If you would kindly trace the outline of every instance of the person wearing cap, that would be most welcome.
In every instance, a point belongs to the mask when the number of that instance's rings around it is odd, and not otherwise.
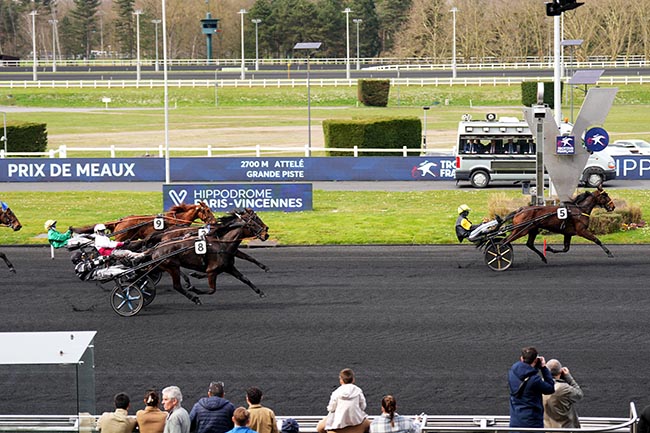
[[[232,429],[234,426],[232,417],[235,409],[234,405],[228,400],[224,398],[225,394],[224,386],[223,382],[211,382],[208,389],[207,396],[200,399],[193,407],[190,412],[190,431],[193,433],[225,433]]]
[[[275,413],[269,408],[262,406],[261,402],[263,395],[262,391],[256,387],[251,387],[246,390],[246,400],[249,406],[248,410],[250,414],[250,420],[249,427],[253,430],[259,433],[278,433],[277,423]]]
[[[47,230],[48,238],[48,242],[56,249],[60,248],[65,247],[72,236],[72,231],[70,227],[66,232],[62,233],[56,230],[56,226],[57,220],[47,220],[44,225],[45,230]]]
[[[101,256],[109,256],[117,258],[127,258],[133,260],[140,260],[147,256],[143,253],[138,253],[125,249],[121,248],[127,244],[127,242],[113,241],[106,235],[106,229],[105,225],[100,223],[100,224],[95,225],[94,229],[95,239],[95,247]]]
[[[459,242],[461,242],[466,238],[468,238],[471,232],[480,226],[474,224],[469,220],[468,216],[471,210],[469,206],[465,204],[461,204],[457,209],[458,215],[456,222],[456,234]]]
[[[283,420],[280,432],[283,433],[300,433],[300,428],[298,423],[295,419],[291,418],[288,418]]]

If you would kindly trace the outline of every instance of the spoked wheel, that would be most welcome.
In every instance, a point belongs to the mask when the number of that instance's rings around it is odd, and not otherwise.
[[[151,270],[148,275],[151,279],[152,280],[154,285],[157,285],[160,281],[162,277],[163,272],[158,268],[154,268],[156,269]]]
[[[142,292],[136,285],[130,284],[122,285],[116,280],[116,285],[111,294],[111,305],[114,311],[120,316],[127,317],[137,314],[142,308],[144,304],[144,298]]]
[[[489,268],[495,271],[505,271],[512,265],[513,259],[513,250],[510,243],[502,244],[500,243],[501,239],[495,239],[489,241],[485,248],[485,262]]]
[[[156,295],[156,289],[154,280],[152,279],[150,275],[145,276],[141,276],[136,279],[132,279],[124,277],[121,277],[116,280],[118,285],[125,286],[129,285],[133,287],[137,287],[142,294],[144,300],[143,307],[149,305],[154,299]]]

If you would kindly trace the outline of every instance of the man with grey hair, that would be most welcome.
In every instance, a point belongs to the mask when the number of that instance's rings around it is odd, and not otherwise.
[[[568,367],[563,367],[557,359],[553,359],[548,361],[547,365],[555,381],[555,393],[548,395],[544,395],[544,426],[550,428],[573,428],[580,429],[580,424],[578,414],[575,407],[575,403],[583,398],[583,392],[580,387],[570,373]]]
[[[181,405],[183,397],[180,388],[176,386],[170,386],[162,389],[162,403],[164,408],[168,413],[164,429],[164,433],[190,433],[190,418],[188,413]]]

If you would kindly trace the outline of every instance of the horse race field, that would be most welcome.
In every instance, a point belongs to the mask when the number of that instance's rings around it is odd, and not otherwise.
[[[53,261],[46,247],[3,247],[19,271],[12,275],[1,265],[0,332],[96,330],[95,349],[97,412],[112,410],[112,395],[122,390],[132,395],[132,410],[141,408],[140,398],[146,388],[178,384],[185,393],[184,406],[189,409],[206,392],[209,381],[222,380],[226,385],[226,396],[236,405],[244,405],[244,389],[255,384],[265,390],[265,403],[281,415],[323,415],[331,391],[337,384],[337,372],[344,367],[353,368],[368,400],[368,413],[378,414],[382,395],[396,394],[402,414],[508,414],[506,372],[524,345],[535,345],[547,359],[557,357],[568,366],[586,394],[578,407],[581,415],[626,417],[630,400],[643,407],[648,401],[650,308],[647,286],[650,270],[647,246],[609,245],[615,257],[608,259],[596,245],[574,245],[568,254],[551,256],[546,266],[522,245],[515,245],[515,265],[504,273],[491,272],[484,264],[481,254],[471,245],[465,245],[284,247],[248,249],[248,253],[272,268],[268,274],[248,263],[238,263],[239,269],[269,296],[263,300],[230,276],[220,276],[216,294],[202,297],[204,305],[197,306],[170,290],[169,278],[163,276],[155,301],[133,318],[118,317],[110,308],[107,290],[76,278],[67,251],[58,250]],[[0,386],[10,397],[3,404],[3,413],[38,414],[75,413],[70,375],[61,367],[21,368],[4,366]],[[56,398],[42,398],[54,389]]]

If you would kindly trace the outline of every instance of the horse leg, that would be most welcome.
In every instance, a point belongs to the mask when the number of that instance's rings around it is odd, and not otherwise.
[[[186,297],[193,302],[198,305],[202,304],[199,297],[191,292],[184,289],[181,283],[180,278],[182,273],[179,268],[169,267],[165,267],[161,266],[161,268],[169,273],[171,277],[174,289],[181,294]]]
[[[254,292],[258,294],[260,298],[266,297],[265,293],[256,287],[252,282],[233,266],[230,269],[225,271],[236,278],[249,286]]]
[[[239,250],[238,249],[234,256],[250,262],[256,265],[262,269],[266,272],[267,272],[271,269],[251,256]]]
[[[577,235],[582,237],[593,242],[602,248],[605,253],[606,253],[608,257],[612,258],[614,257],[613,255],[605,245],[603,245],[601,241],[591,232],[587,229],[586,229],[582,231],[578,231]]]
[[[181,276],[182,276],[186,284],[186,288],[187,290],[200,295],[206,294],[210,294],[214,293],[214,290],[209,290],[205,291],[197,288],[192,284],[190,278],[185,273],[181,272]],[[189,275],[193,277],[200,278],[205,278],[206,274],[202,273],[194,272],[190,272]]]
[[[564,248],[561,250],[557,250],[551,247],[552,246],[547,246],[547,250],[553,253],[565,253],[569,251],[571,242],[572,235],[565,234],[564,237]]]
[[[543,253],[536,248],[534,244],[535,239],[538,234],[538,230],[536,228],[529,231],[526,246],[538,255],[544,263],[547,263],[547,260]]]
[[[2,259],[6,264],[9,269],[10,272],[15,273],[16,273],[16,271],[13,265],[8,259],[4,253],[0,252],[0,259]]]

